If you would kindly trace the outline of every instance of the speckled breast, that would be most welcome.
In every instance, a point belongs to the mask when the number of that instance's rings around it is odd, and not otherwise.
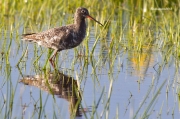
[[[81,32],[77,33],[72,33],[71,37],[69,38],[68,39],[68,40],[60,42],[60,48],[58,48],[62,50],[69,49],[73,48],[77,46],[82,42],[85,37],[86,33],[84,31],[83,33]]]
[[[86,32],[82,33],[80,32],[79,34],[75,34],[73,38],[72,40],[71,38],[71,43],[69,44],[69,48],[73,48],[77,46],[82,42],[85,37],[86,34],[84,33]]]

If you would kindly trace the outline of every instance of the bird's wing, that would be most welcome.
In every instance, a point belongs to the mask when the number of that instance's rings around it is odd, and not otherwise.
[[[62,27],[49,29],[49,30],[43,32],[30,34],[24,34],[23,36],[23,40],[25,40],[35,42],[39,44],[40,45],[48,47],[55,49],[57,49],[57,47],[61,47],[58,45],[62,43],[61,42],[63,43],[65,39],[70,39],[71,36],[72,38],[71,29],[67,28],[70,26],[64,26]],[[56,48],[53,48],[54,47]]]

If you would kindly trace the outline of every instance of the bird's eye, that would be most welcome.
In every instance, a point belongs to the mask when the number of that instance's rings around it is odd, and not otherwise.
[[[86,11],[84,10],[81,11],[82,13],[86,13]]]

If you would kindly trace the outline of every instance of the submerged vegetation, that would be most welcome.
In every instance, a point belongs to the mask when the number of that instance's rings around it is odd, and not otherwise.
[[[68,118],[63,111],[66,107],[59,107],[57,96],[50,96],[44,93],[40,86],[43,85],[47,86],[48,94],[56,95],[52,90],[52,86],[57,85],[54,82],[50,84],[48,76],[52,73],[63,72],[62,75],[74,77],[76,84],[74,89],[71,83],[71,88],[63,88],[66,95],[65,99],[71,103],[69,107],[69,118],[75,118],[77,115],[77,110],[81,110],[81,115],[85,118],[143,118],[141,119],[154,117],[161,118],[166,117],[166,114],[162,112],[164,107],[169,108],[168,102],[173,105],[171,112],[168,110],[167,114],[171,114],[172,118],[180,115],[176,106],[180,101],[179,85],[180,81],[179,77],[180,45],[180,4],[179,0],[146,0],[142,1],[134,0],[113,0],[109,1],[105,0],[101,1],[97,0],[63,1],[65,0],[0,0],[0,90],[2,97],[0,100],[0,114],[2,118]],[[87,8],[92,16],[105,25],[103,27],[94,22],[88,21],[88,26],[86,38],[81,45],[73,49],[60,52],[56,63],[56,67],[53,71],[48,61],[52,51],[34,44],[29,44],[21,42],[21,35],[25,33],[30,33],[39,32],[51,28],[73,23],[73,15],[77,7],[82,6]],[[31,91],[25,91],[19,86],[19,79],[25,78],[25,84],[40,88],[39,93]],[[123,81],[127,79],[127,74],[134,77],[137,83],[137,89],[130,89],[131,86],[119,89],[119,85],[124,86],[121,82],[132,84],[131,80]],[[121,100],[125,105],[120,103],[114,104],[113,98],[119,90],[130,93],[123,94],[127,97]],[[36,86],[33,80],[29,81],[23,76],[27,74],[35,76],[45,76],[41,79],[35,78]],[[133,104],[133,98],[138,99],[139,104],[135,104],[134,113],[130,113],[130,105]],[[139,99],[135,94],[143,88],[145,92]],[[78,95],[78,103],[74,104],[72,94]],[[51,106],[51,113],[47,108],[48,102]],[[68,82],[63,82],[59,87],[63,86]],[[128,73],[124,75],[125,69]],[[23,92],[28,92],[28,94],[23,94]],[[88,85],[92,86],[87,89]],[[160,101],[158,105],[158,98]],[[156,109],[156,115],[154,112]]]

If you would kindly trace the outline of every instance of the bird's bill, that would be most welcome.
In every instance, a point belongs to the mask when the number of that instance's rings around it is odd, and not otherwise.
[[[98,21],[89,15],[86,16],[86,17],[92,20],[93,20],[103,26],[103,24],[102,24]]]

